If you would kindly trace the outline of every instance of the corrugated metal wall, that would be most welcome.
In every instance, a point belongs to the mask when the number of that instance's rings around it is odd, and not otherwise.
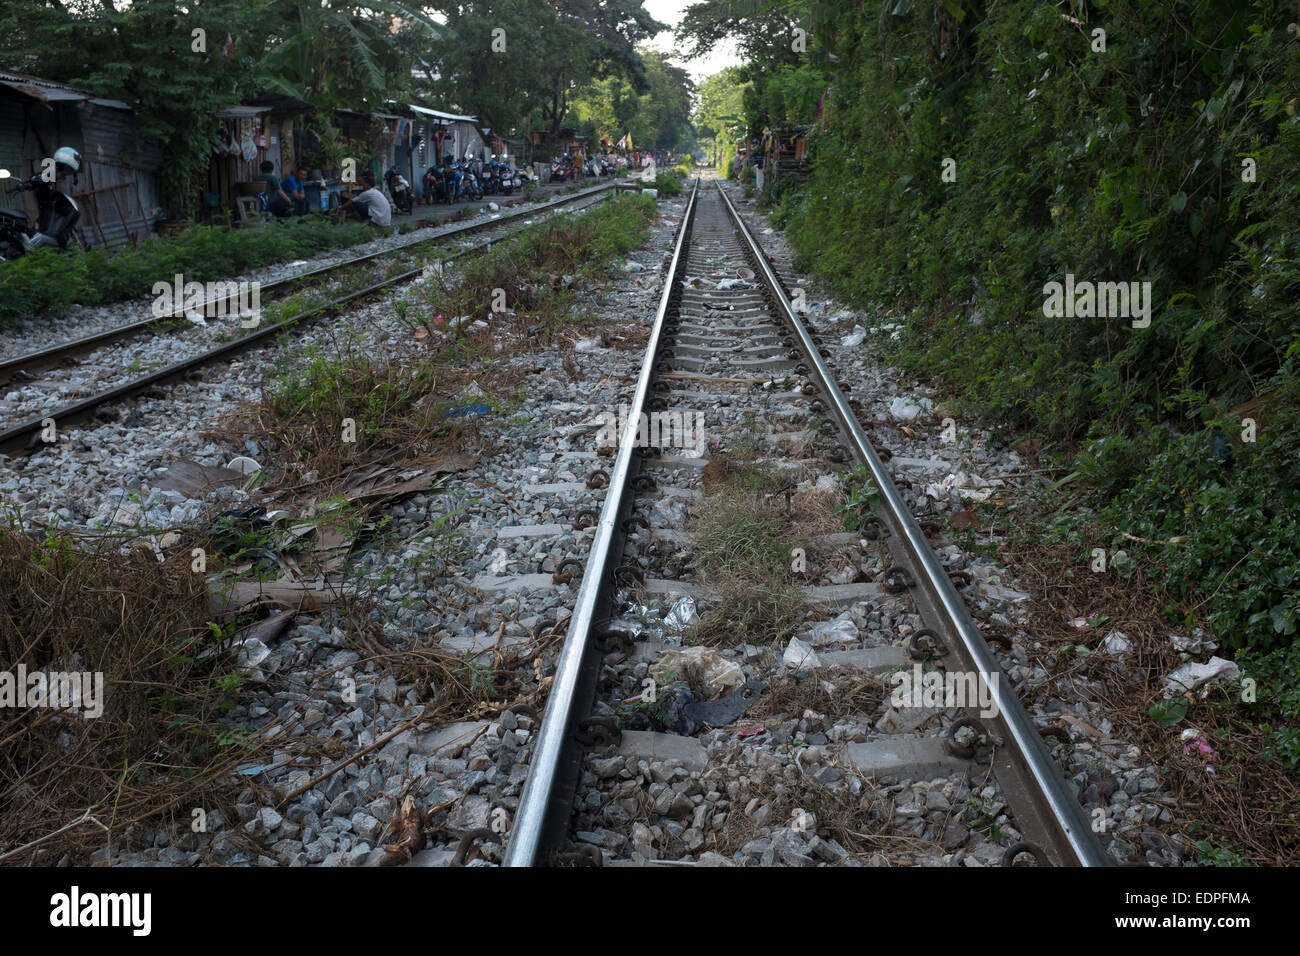
[[[16,178],[23,175],[22,161],[23,135],[25,122],[23,104],[13,99],[3,98],[0,102],[0,167],[7,168]],[[0,205],[8,205],[1,200]]]
[[[162,213],[157,172],[163,154],[156,145],[143,143],[129,113],[108,107],[88,105],[81,111],[83,175],[78,177],[77,191],[90,190],[92,194],[79,201],[82,209],[81,231],[88,246],[106,243],[111,247],[119,247],[152,235],[154,224]]]

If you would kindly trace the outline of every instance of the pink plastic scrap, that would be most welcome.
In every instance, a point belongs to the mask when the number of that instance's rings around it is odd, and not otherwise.
[[[737,731],[737,737],[742,739],[765,733],[766,731],[764,726],[759,725],[754,727],[744,728]]]
[[[1189,757],[1198,752],[1211,758],[1205,768],[1207,773],[1215,774],[1214,759],[1215,751],[1213,745],[1208,742],[1204,735],[1197,730],[1190,728],[1182,732],[1181,738],[1184,742],[1184,754]]]

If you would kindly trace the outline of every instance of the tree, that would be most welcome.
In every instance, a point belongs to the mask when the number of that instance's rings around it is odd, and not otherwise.
[[[633,143],[640,147],[681,150],[693,143],[694,131],[690,122],[691,98],[694,85],[684,70],[670,63],[666,57],[654,51],[642,50],[639,54],[646,85],[645,93],[638,93],[631,83],[621,77],[596,80],[578,93],[574,100],[574,115],[582,130],[598,137],[619,138],[625,133],[631,133]]]
[[[698,103],[692,117],[696,128],[719,168],[726,168],[730,158],[734,154],[736,141],[745,133],[744,96],[751,85],[746,67],[732,66],[708,77],[700,84]]]
[[[387,0],[271,0],[265,18],[274,25],[265,50],[257,65],[257,79],[264,88],[306,99],[324,106],[384,108],[386,102],[400,98],[409,86],[411,60],[407,52],[413,44],[446,42],[446,32],[413,5]]]
[[[256,32],[257,4],[232,0],[137,0],[121,11],[110,2],[49,2],[41,5],[12,3],[0,11],[0,61],[67,84],[121,100],[133,106],[142,141],[161,144],[167,158],[160,171],[163,202],[169,215],[182,215],[193,209],[197,198],[189,186],[209,162],[212,112],[237,100],[250,83],[254,51],[260,51],[262,35]],[[222,42],[227,32],[238,38],[233,55],[226,56]],[[243,39],[251,33],[256,43]]]

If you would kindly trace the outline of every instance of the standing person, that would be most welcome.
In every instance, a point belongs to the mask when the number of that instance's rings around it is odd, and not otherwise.
[[[387,199],[377,187],[377,181],[374,173],[366,169],[362,174],[362,181],[367,188],[353,198],[345,201],[340,208],[341,211],[351,209],[357,220],[381,227],[391,226],[391,207]]]
[[[282,181],[281,188],[292,199],[294,215],[303,216],[307,214],[307,200],[305,190],[305,185],[307,178],[306,170],[300,168]]]
[[[282,187],[279,178],[274,175],[274,164],[269,161],[262,161],[260,168],[262,173],[253,180],[267,183],[265,191],[268,197],[268,207],[270,212],[278,217],[284,217],[288,215],[291,207],[291,200]]]
[[[581,149],[579,146],[573,154],[574,174],[575,181],[581,180],[583,171],[584,157]]]

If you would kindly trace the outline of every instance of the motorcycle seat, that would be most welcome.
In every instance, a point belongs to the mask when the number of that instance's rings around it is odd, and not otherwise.
[[[7,218],[20,221],[25,225],[28,217],[25,212],[16,209],[0,207],[0,218]]]

